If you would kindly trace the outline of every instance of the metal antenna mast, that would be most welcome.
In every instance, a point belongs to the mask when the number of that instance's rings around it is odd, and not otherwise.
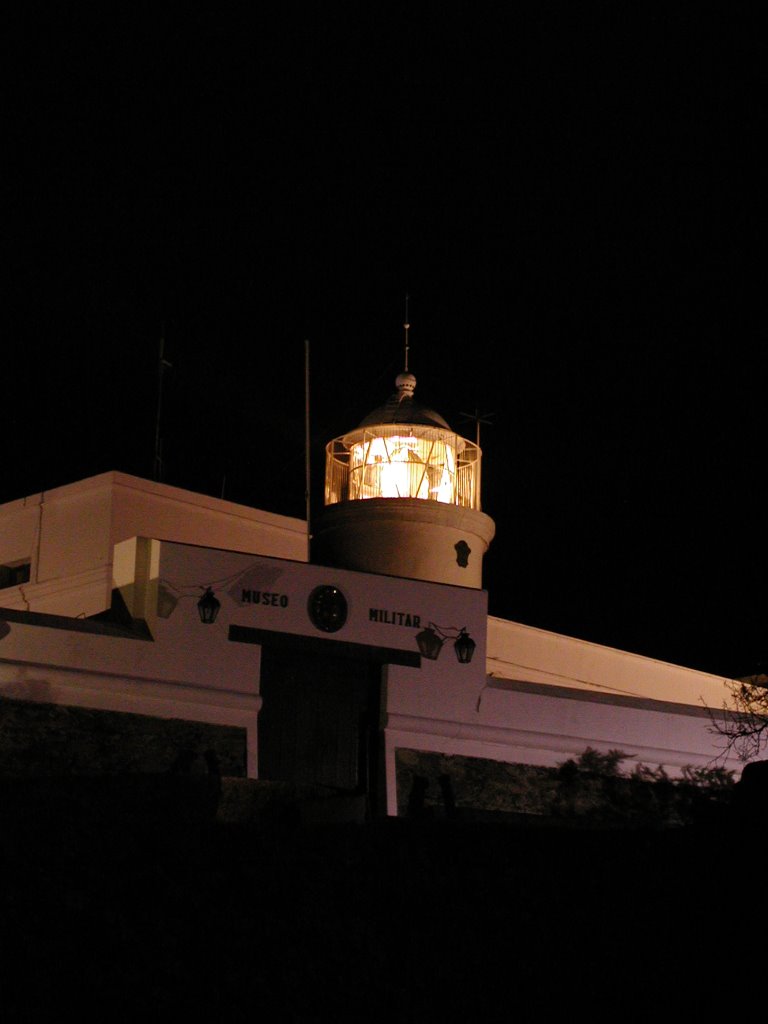
[[[161,328],[161,333],[159,343],[158,374],[157,407],[155,433],[154,465],[153,470],[154,480],[158,482],[162,481],[163,468],[162,449],[161,424],[163,382],[165,370],[171,368],[172,364],[164,358],[165,335],[165,324]]]
[[[311,502],[310,439],[310,344],[309,339],[305,339],[305,436],[305,502],[307,526],[307,560],[311,561]]]
[[[476,443],[478,448],[480,448],[480,424],[492,425],[491,420],[495,413],[487,413],[481,414],[477,408],[473,413],[459,413],[464,420],[474,422],[476,426]]]
[[[409,360],[409,332],[410,328],[409,317],[409,296],[406,292],[405,301],[405,312],[404,333],[404,344],[405,348],[404,357],[404,372],[408,374],[409,370],[408,362]]]

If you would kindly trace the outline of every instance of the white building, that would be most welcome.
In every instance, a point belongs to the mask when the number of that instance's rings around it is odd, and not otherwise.
[[[247,775],[362,794],[372,809],[398,814],[397,751],[431,752],[512,764],[553,766],[586,750],[620,749],[637,761],[676,774],[685,766],[708,766],[721,752],[721,740],[712,732],[710,712],[723,708],[728,680],[488,616],[481,561],[494,535],[494,523],[480,508],[480,449],[414,400],[415,378],[402,373],[394,396],[354,430],[328,444],[325,511],[316,524],[310,562],[307,523],[113,472],[0,506],[0,697],[204,722],[243,730]],[[202,622],[197,605],[205,594],[219,602],[214,623]]]

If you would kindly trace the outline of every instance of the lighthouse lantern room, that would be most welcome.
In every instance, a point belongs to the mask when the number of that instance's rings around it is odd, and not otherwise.
[[[481,450],[478,445],[454,432],[442,416],[415,401],[416,378],[406,367],[395,380],[396,389],[385,404],[367,416],[355,429],[331,441],[326,448],[325,507],[313,529],[313,560],[338,567],[481,588],[482,584],[482,558],[496,530],[492,519],[481,512],[480,493]]]
[[[411,373],[402,373],[396,380],[396,393],[384,407],[367,417],[357,429],[330,442],[326,449],[326,471],[325,504],[330,505],[344,501],[377,498],[409,498],[433,501],[465,508],[480,509],[480,451],[477,445],[454,433],[438,413],[418,407],[413,398],[416,380]]]

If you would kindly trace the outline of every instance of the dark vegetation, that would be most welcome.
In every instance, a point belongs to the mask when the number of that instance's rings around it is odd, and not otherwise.
[[[688,1014],[708,1007],[713,990],[735,978],[742,955],[744,900],[737,881],[761,849],[760,818],[730,800],[721,815],[674,827],[550,818],[544,828],[525,825],[522,818],[423,815],[365,821],[347,820],[343,803],[322,822],[310,812],[318,801],[288,787],[220,776],[212,771],[41,776],[5,775],[0,781],[0,979],[5,1021],[62,1019],[251,1021],[392,1020],[538,1020],[589,1010],[592,1016],[649,1019],[670,1002],[684,1002]],[[600,755],[587,752],[564,772],[598,776]]]
[[[631,764],[629,755],[620,750],[598,751],[588,747],[578,758],[569,758],[555,768],[507,763],[474,758],[403,749],[397,752],[398,802],[402,813],[412,817],[515,822],[530,826],[668,828],[725,820],[730,811],[734,790],[734,774],[721,766],[683,767],[680,778],[673,778],[662,765],[652,767],[639,763]]]

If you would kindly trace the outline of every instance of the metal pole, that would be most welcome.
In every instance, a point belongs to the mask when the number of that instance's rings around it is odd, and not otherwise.
[[[310,466],[310,373],[309,340],[305,338],[305,494],[307,529],[307,561],[310,561],[311,553],[311,515],[311,508],[310,487],[311,483]]]
[[[161,432],[162,392],[163,388],[163,375],[165,362],[164,357],[164,328],[162,329],[159,344],[158,371],[157,407],[156,418],[153,475],[155,481],[160,482],[162,475]]]

